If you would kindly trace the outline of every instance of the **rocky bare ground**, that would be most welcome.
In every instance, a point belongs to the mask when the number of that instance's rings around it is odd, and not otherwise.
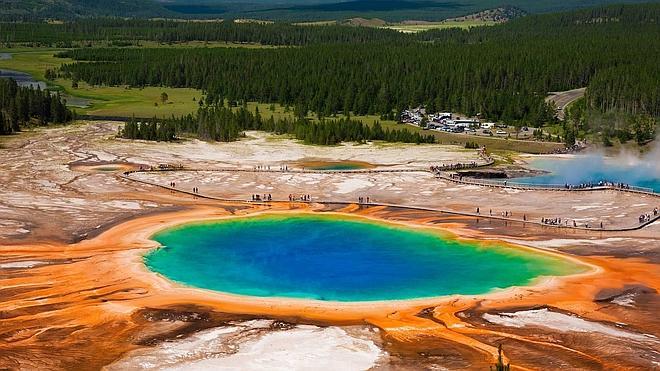
[[[159,303],[152,287],[117,271],[126,265],[124,253],[112,244],[94,249],[59,249],[58,244],[89,240],[112,226],[145,215],[195,208],[201,201],[156,187],[117,178],[118,171],[163,163],[181,163],[195,168],[297,165],[313,160],[359,160],[380,168],[426,168],[434,163],[475,161],[476,153],[452,146],[375,145],[324,147],[305,146],[286,139],[250,133],[247,139],[236,143],[214,144],[196,141],[172,144],[136,142],[113,139],[117,124],[95,122],[13,136],[0,143],[0,311],[0,367],[54,369],[86,367],[181,368],[206,364],[218,367],[247,362],[256,368],[271,360],[287,367],[305,366],[305,353],[333,361],[334,368],[369,367],[380,369],[486,368],[493,361],[484,350],[502,343],[512,364],[528,367],[600,368],[615,365],[626,368],[653,369],[660,361],[657,289],[633,277],[654,276],[647,263],[659,264],[658,224],[633,232],[608,233],[562,230],[508,222],[394,209],[356,211],[398,221],[450,226],[473,238],[505,240],[537,248],[561,251],[589,259],[617,259],[608,278],[584,282],[585,291],[598,284],[606,288],[571,302],[562,296],[538,295],[527,299],[525,290],[504,301],[461,300],[412,313],[392,311],[387,317],[349,324],[330,324],[297,317],[276,318],[254,315],[231,315],[181,299]],[[367,194],[377,201],[469,211],[480,205],[482,211],[526,213],[531,217],[554,215],[623,224],[656,201],[646,196],[609,191],[572,193],[486,189],[443,182],[422,171],[413,173],[356,174],[316,174],[201,172],[138,174],[145,179],[159,184],[174,181],[182,188],[196,187],[215,196],[249,197],[251,193],[271,193],[281,199],[290,193],[309,193],[318,198],[350,201]],[[246,206],[224,207],[229,213]],[[578,283],[565,291],[582,291]]]

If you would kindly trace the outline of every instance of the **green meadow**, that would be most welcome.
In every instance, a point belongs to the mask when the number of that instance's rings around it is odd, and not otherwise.
[[[455,28],[468,29],[474,27],[495,25],[497,23],[492,21],[472,20],[463,20],[459,21],[426,22],[420,23],[407,23],[391,24],[380,27],[382,28],[391,29],[406,33],[413,33],[422,32],[435,29],[440,29]]]

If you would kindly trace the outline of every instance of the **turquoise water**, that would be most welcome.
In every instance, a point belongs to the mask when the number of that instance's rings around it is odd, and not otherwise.
[[[643,159],[627,160],[620,158],[609,158],[599,155],[584,155],[566,159],[539,159],[531,162],[532,167],[550,172],[549,174],[533,177],[517,178],[514,182],[541,184],[571,184],[575,185],[584,183],[605,181],[626,183],[630,185],[652,189],[656,192],[660,192],[660,169],[658,159]]]
[[[366,167],[365,165],[359,163],[347,162],[327,162],[323,163],[321,162],[316,165],[308,166],[307,169],[318,170],[353,170],[362,169]]]
[[[361,301],[407,299],[457,294],[477,294],[489,292],[493,289],[528,284],[538,276],[571,274],[583,269],[563,259],[506,247],[496,248],[444,238],[434,233],[357,219],[317,215],[275,216],[270,215],[207,223],[189,224],[158,233],[153,238],[163,246],[144,257],[149,268],[173,280],[187,285],[230,293],[255,296],[305,298],[336,301]]]
[[[311,168],[314,170],[350,170],[361,169],[362,167],[358,165],[352,164],[346,164],[339,163],[335,164],[331,164],[319,166],[315,166]]]

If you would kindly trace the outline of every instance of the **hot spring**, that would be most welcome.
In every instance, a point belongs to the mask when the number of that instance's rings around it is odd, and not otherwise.
[[[509,246],[460,241],[426,229],[419,229],[344,216],[296,214],[292,215],[267,215],[188,224],[165,230],[152,237],[163,246],[145,256],[145,262],[150,269],[184,285],[249,296],[300,298],[334,301],[369,301],[423,298],[457,294],[484,294],[496,289],[530,284],[541,276],[555,276],[579,273],[585,268],[562,258]]]
[[[550,173],[533,177],[518,178],[511,182],[539,184],[577,184],[604,181],[619,183],[624,183],[635,186],[651,189],[656,192],[660,192],[660,164],[653,154],[642,158],[632,157],[606,157],[602,155],[595,154],[591,155],[581,155],[569,158],[542,158],[531,161],[530,166]]]
[[[365,169],[375,167],[371,164],[366,162],[358,161],[337,161],[315,160],[306,160],[297,164],[307,169],[314,170],[330,171],[353,170]]]

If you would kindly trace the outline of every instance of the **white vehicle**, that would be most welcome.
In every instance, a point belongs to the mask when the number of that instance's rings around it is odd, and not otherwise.
[[[456,119],[458,120],[454,120],[454,124],[458,126],[469,127],[473,126],[477,126],[479,125],[479,121],[475,119]]]
[[[491,129],[495,127],[495,123],[489,122],[485,122],[487,123],[483,123],[479,126],[483,129]]]
[[[505,131],[501,130],[497,130],[496,133],[498,135],[505,135],[508,133]]]

